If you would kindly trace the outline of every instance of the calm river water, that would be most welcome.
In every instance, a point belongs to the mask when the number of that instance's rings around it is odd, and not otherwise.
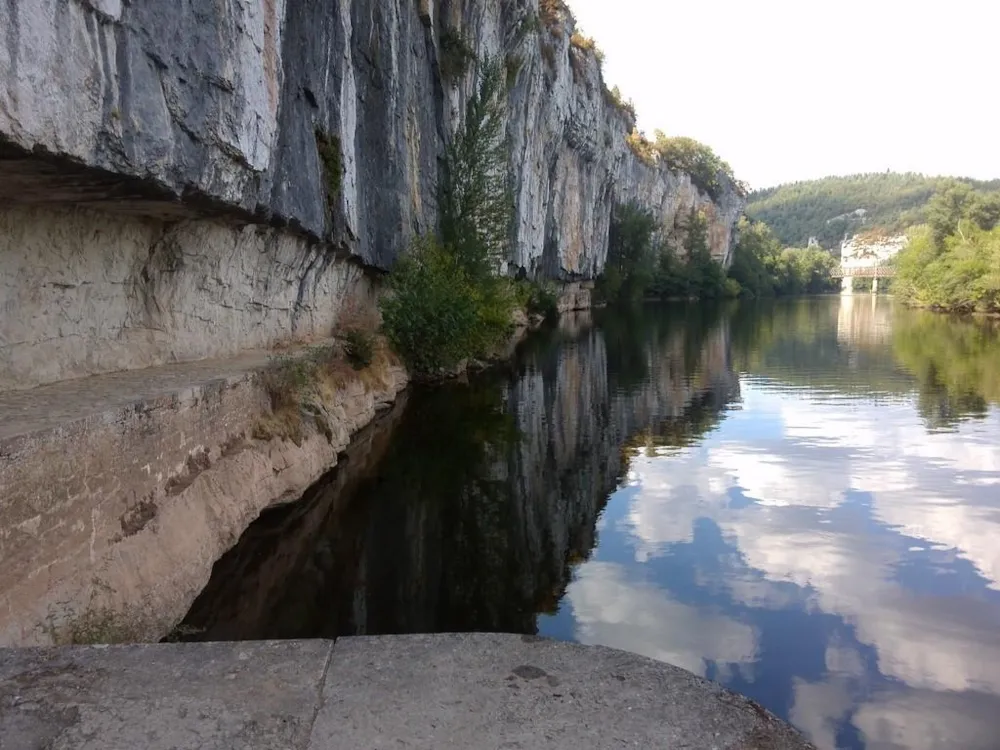
[[[189,638],[222,639],[334,636],[339,634],[491,630],[524,632],[626,649],[687,668],[744,693],[796,724],[821,748],[1000,748],[1000,408],[1000,338],[994,327],[893,306],[889,299],[858,295],[723,308],[647,307],[630,316],[606,313],[562,319],[559,328],[530,339],[514,368],[461,385],[416,392],[356,440],[340,465],[299,503],[267,512],[224,559],[180,630]]]

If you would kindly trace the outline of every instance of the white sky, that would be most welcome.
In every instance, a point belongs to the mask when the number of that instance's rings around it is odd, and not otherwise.
[[[609,86],[617,85],[637,106],[640,127],[650,136],[656,127],[672,135],[688,135],[706,143],[731,164],[737,176],[756,187],[835,174],[891,170],[990,178],[1000,177],[1000,0],[714,0],[567,0],[583,33],[595,37],[606,54],[605,75]]]

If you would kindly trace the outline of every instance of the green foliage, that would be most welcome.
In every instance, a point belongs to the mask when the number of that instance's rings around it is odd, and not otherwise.
[[[641,300],[653,278],[653,273],[660,250],[657,234],[657,223],[652,214],[632,203],[615,207],[612,214],[609,235],[608,255],[604,273],[599,280],[597,289],[599,296],[608,301],[627,303]]]
[[[513,89],[519,76],[524,64],[523,58],[515,54],[508,54],[505,61],[506,81],[507,90]]]
[[[630,100],[625,100],[623,95],[617,85],[610,90],[606,87],[603,89],[605,98],[608,104],[616,108],[624,114],[628,120],[631,131],[634,132],[637,115],[634,103]]]
[[[674,252],[659,236],[657,223],[652,214],[632,204],[616,207],[612,217],[607,264],[597,287],[598,295],[607,301],[626,304],[637,302],[647,296],[663,298],[718,298],[724,294],[725,271],[711,256],[707,234],[707,220],[703,214],[694,210],[689,214],[680,252]]]
[[[645,137],[643,133],[633,126],[632,130],[626,137],[626,144],[630,149],[641,161],[649,166],[653,166],[657,163],[658,155],[652,143]]]
[[[509,332],[514,299],[508,280],[493,277],[478,279],[471,276],[458,255],[431,237],[416,239],[412,249],[397,264],[389,278],[389,293],[381,302],[384,330],[392,346],[416,372],[425,374],[451,369],[470,356],[489,356]]]
[[[447,149],[439,197],[442,236],[445,244],[455,253],[470,278],[479,279],[493,274],[507,254],[513,222],[513,198],[509,170],[509,145],[506,138],[504,114],[506,73],[502,58],[486,56],[480,64],[477,89],[467,103],[464,123]]]
[[[508,337],[515,300],[514,283],[495,275],[507,251],[512,224],[513,208],[503,114],[506,70],[502,58],[485,57],[478,68],[478,86],[467,104],[465,119],[446,152],[439,197],[442,243],[431,237],[419,238],[410,252],[400,260],[389,278],[389,293],[381,303],[385,333],[393,347],[417,373],[430,374],[452,369],[466,358],[491,356]]]
[[[782,248],[780,242],[767,225],[742,218],[738,228],[738,241],[734,248],[733,261],[729,271],[729,277],[739,283],[742,295],[749,297],[768,297],[778,295],[823,293],[836,289],[837,281],[830,276],[838,261],[826,251],[819,248]]]
[[[931,230],[934,244],[941,249],[948,237],[956,235],[963,236],[970,225],[983,230],[988,230],[996,226],[1000,217],[1000,193],[982,194],[974,192],[969,185],[957,181],[953,181],[943,185],[927,204],[926,211],[927,222]]]
[[[599,63],[603,63],[605,57],[604,53],[600,48],[594,38],[586,36],[576,31],[572,36],[570,42],[573,47],[583,52],[592,54]]]
[[[727,277],[724,282],[723,289],[723,297],[735,299],[742,295],[742,287],[740,283],[733,278]]]
[[[516,286],[517,304],[531,315],[539,315],[546,319],[555,318],[559,313],[558,307],[559,295],[556,287],[552,282],[538,281],[525,281],[517,282]]]
[[[948,178],[928,177],[914,173],[894,173],[889,172],[835,177],[794,183],[752,192],[749,197],[747,216],[766,223],[773,229],[783,246],[804,246],[811,237],[816,237],[822,246],[829,249],[837,247],[845,235],[852,234],[862,229],[882,229],[890,234],[927,221],[928,202],[935,193],[956,181]],[[1000,181],[983,182],[971,180],[959,180],[962,184],[978,193],[996,195],[1000,189]],[[993,203],[996,211],[1000,212],[1000,204]],[[855,212],[863,209],[864,215]]]
[[[371,365],[375,350],[375,343],[374,336],[369,332],[359,329],[348,329],[344,335],[344,354],[349,364],[356,370],[361,370]]]
[[[672,170],[687,172],[696,186],[717,200],[721,195],[726,183],[735,184],[735,179],[731,167],[714,153],[711,148],[691,138],[685,137],[668,137],[658,129],[655,133],[653,147],[660,160]]]
[[[1000,312],[1000,227],[987,231],[968,221],[969,226],[961,231],[944,237],[938,242],[936,231],[931,227],[922,227],[911,232],[910,244],[896,257],[897,275],[895,281],[895,292],[903,301],[939,309],[966,312]]]
[[[318,153],[322,167],[326,199],[329,209],[333,210],[339,197],[342,183],[343,171],[342,153],[340,139],[336,136],[317,128],[314,134]]]
[[[459,79],[467,73],[471,64],[476,58],[475,52],[465,37],[457,29],[447,27],[442,30],[440,37],[440,68],[442,77],[448,80]]]
[[[927,225],[910,230],[910,243],[896,258],[895,293],[907,302],[946,310],[992,312],[1000,311],[1000,216],[1000,198],[995,194],[976,193],[969,185],[953,181],[948,183],[928,202],[926,210]]]

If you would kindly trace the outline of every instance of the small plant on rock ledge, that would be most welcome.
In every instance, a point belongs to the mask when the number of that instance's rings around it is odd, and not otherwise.
[[[315,131],[315,140],[322,169],[326,201],[329,209],[333,210],[339,197],[342,184],[343,170],[343,160],[340,139],[335,135],[330,134],[317,127]]]
[[[356,370],[362,370],[370,365],[374,356],[375,346],[374,336],[369,332],[355,328],[346,331],[344,335],[344,355],[349,364]]]
[[[446,27],[440,34],[440,68],[442,77],[448,80],[455,80],[465,75],[471,64],[476,58],[475,52],[467,40],[458,30]]]

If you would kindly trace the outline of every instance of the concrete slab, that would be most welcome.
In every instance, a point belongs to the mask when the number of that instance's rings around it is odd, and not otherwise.
[[[320,698],[320,689],[333,645],[327,641],[289,641],[285,642],[178,644],[7,650],[0,651],[0,750],[305,750]]]
[[[750,750],[790,750],[811,747],[794,730],[753,702],[679,668],[620,651],[513,635],[462,634],[448,635],[348,638],[338,640],[324,692],[324,702],[313,729],[310,750],[383,750],[403,748],[426,750],[481,750],[545,748],[600,749],[621,747]]]
[[[811,747],[787,725],[752,702],[681,669],[619,651],[512,635],[471,634],[356,638],[327,641],[244,642],[0,650],[0,750],[396,750],[601,749],[622,747],[711,750],[800,750]]]

